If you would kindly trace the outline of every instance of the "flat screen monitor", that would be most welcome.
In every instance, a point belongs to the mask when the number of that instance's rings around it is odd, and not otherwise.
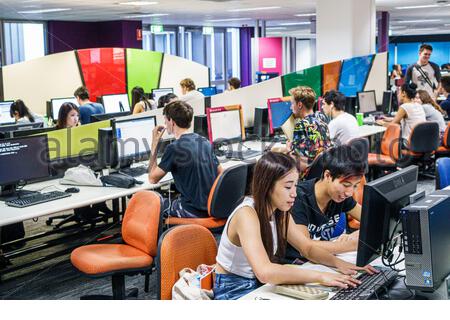
[[[101,121],[108,120],[120,117],[131,115],[131,111],[126,111],[124,112],[113,113],[101,114],[95,114],[90,116],[91,123]]]
[[[377,107],[376,100],[375,91],[371,90],[373,91],[366,91],[358,92],[357,94],[358,100],[359,112],[362,113],[367,114],[376,112],[377,110],[376,105]]]
[[[130,119],[116,119],[112,122],[114,141],[116,142],[117,158],[121,167],[125,166],[134,161],[141,161],[149,158],[152,140],[152,131],[156,125],[156,116],[147,116],[143,117]]]
[[[44,127],[40,128],[36,128],[32,129],[20,130],[12,132],[12,137],[14,138],[18,137],[22,137],[39,134],[40,133],[45,133],[56,130],[56,127]]]
[[[161,97],[169,93],[174,93],[174,92],[173,88],[160,88],[156,89],[152,89],[152,95],[153,99],[157,104],[158,102],[160,97]]]
[[[0,141],[0,186],[2,186],[2,195],[14,192],[15,187],[18,183],[38,179],[45,178],[50,176],[49,163],[49,151],[47,137],[46,135],[33,136],[9,139]]]
[[[409,204],[409,196],[416,192],[418,173],[418,166],[410,166],[406,168],[368,183],[364,187],[363,199],[358,247],[357,254],[357,265],[362,266],[366,265],[378,257],[383,255],[384,247],[393,233],[396,226],[398,231],[400,231],[399,221],[400,221],[399,213],[401,209]]]
[[[9,138],[13,135],[11,134],[16,131],[29,130],[37,128],[42,128],[43,126],[43,122],[35,122],[31,123],[22,123],[18,124],[4,125],[0,126],[0,137],[5,138]]]
[[[392,97],[393,95],[392,91],[384,91],[383,94],[383,102],[382,106],[383,110],[382,110],[384,114],[389,114],[392,110]]]
[[[201,87],[197,89],[200,92],[205,96],[209,97],[217,94],[217,88],[215,87]]]
[[[126,112],[131,110],[129,102],[128,96],[125,92],[125,94],[119,94],[103,95],[101,100],[104,107],[105,111],[106,114],[111,113]]]
[[[58,117],[59,111],[63,103],[69,102],[73,103],[77,106],[79,107],[77,100],[75,97],[68,97],[66,98],[57,98],[51,99],[50,103],[51,107],[51,114],[48,114],[48,116],[52,118],[54,120],[58,120]]]
[[[4,101],[0,102],[0,125],[8,124],[12,124],[15,123],[15,119],[14,118],[10,116],[10,107],[13,102],[14,101]]]
[[[270,133],[273,134],[275,129],[281,128],[281,127],[290,117],[292,115],[290,99],[286,98],[273,98],[268,100],[268,114]]]
[[[210,142],[213,143],[224,141],[228,143],[236,143],[245,140],[245,131],[243,119],[243,114],[241,105],[233,105],[231,106],[225,106],[221,107],[207,108],[208,133]]]

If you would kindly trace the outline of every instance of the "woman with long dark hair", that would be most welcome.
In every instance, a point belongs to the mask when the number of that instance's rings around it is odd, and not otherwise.
[[[144,89],[141,87],[137,86],[132,89],[132,113],[135,114],[145,112],[150,110],[155,109],[156,105],[154,101],[149,99],[145,96]]]
[[[63,103],[59,110],[57,123],[56,127],[57,129],[70,128],[75,127],[79,125],[80,114],[79,109],[75,104],[70,102],[65,102],[67,103]]]
[[[33,123],[39,120],[42,122],[42,119],[31,111],[25,104],[22,100],[19,99],[10,105],[10,116],[14,118],[15,118],[16,122],[19,123]]]
[[[360,268],[337,258],[329,252],[309,244],[305,237],[298,229],[290,214],[291,209],[296,197],[296,186],[299,176],[295,161],[289,156],[281,153],[267,152],[257,163],[254,170],[252,185],[252,197],[247,197],[233,212],[228,219],[223,232],[218,250],[214,291],[215,299],[225,300],[230,299],[236,299],[256,289],[261,283],[284,284],[319,283],[326,286],[336,286],[345,288],[349,286],[355,286],[361,282],[348,275],[327,273],[308,270],[303,270],[280,264],[285,255],[287,242],[297,249],[306,258],[312,261],[335,267],[344,274],[354,274],[358,270],[365,270],[370,273],[376,272],[370,267]]]

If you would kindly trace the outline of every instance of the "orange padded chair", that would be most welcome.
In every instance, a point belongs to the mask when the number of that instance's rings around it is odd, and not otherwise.
[[[381,141],[381,154],[369,153],[368,156],[368,161],[369,167],[376,178],[380,170],[396,171],[397,163],[400,157],[401,137],[401,128],[399,124],[391,123],[387,128],[385,132]]]
[[[358,204],[362,206],[363,199],[363,195],[364,187],[366,183],[366,179],[365,176],[363,176],[360,183],[357,188],[353,195],[353,197],[356,201]],[[356,220],[349,216],[348,217],[348,224],[351,229],[359,229],[360,227],[360,222]]]
[[[162,222],[161,217],[162,203],[161,198],[157,193],[149,191],[139,191],[131,199],[125,213],[122,225],[122,232],[123,244],[93,244],[80,247],[74,250],[71,255],[71,262],[78,270],[91,277],[97,277],[112,276],[112,288],[113,294],[112,299],[123,299],[127,297],[137,297],[138,292],[136,288],[132,289],[130,294],[126,296],[125,289],[125,275],[145,274],[147,278],[152,269],[157,251],[158,236],[161,229]],[[83,299],[111,299],[111,297],[98,295],[96,296],[87,296],[81,298]]]
[[[159,241],[156,263],[157,275],[158,299],[163,300],[172,300],[172,287],[179,278],[179,272],[184,268],[196,269],[198,265],[203,264],[212,265],[216,263],[217,247],[216,240],[210,231],[205,227],[198,225],[185,225],[172,228],[163,233]]]
[[[203,226],[211,230],[218,231],[224,226],[228,217],[237,206],[242,201],[245,196],[246,186],[246,181],[248,166],[245,164],[241,164],[224,170],[216,179],[210,191],[207,205],[209,217],[203,218],[187,218],[169,217],[165,219],[165,224],[171,226],[175,225],[196,224]]]
[[[436,151],[436,158],[443,157],[449,157],[450,155],[450,136],[449,138],[450,132],[450,122],[449,122],[443,136],[442,145],[438,147],[438,148]]]

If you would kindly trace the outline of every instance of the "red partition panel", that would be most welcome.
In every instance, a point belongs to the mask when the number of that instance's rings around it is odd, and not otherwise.
[[[126,93],[126,84],[125,49],[121,48],[96,48],[92,49],[85,49],[77,51],[84,82],[90,93],[90,101],[96,101],[97,96],[101,96],[105,94],[117,94]]]

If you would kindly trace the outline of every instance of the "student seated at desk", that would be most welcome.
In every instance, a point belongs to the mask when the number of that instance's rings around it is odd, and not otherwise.
[[[136,114],[144,112],[151,110],[156,109],[156,104],[153,100],[149,99],[145,96],[144,89],[141,87],[137,86],[132,89],[132,114]]]
[[[445,75],[447,76],[442,77],[441,82],[441,86],[443,93],[443,94],[446,98],[446,100],[442,101],[440,105],[442,108],[442,109],[446,111],[447,115],[447,117],[450,117],[450,75]]]
[[[352,147],[348,145],[343,145],[328,149],[324,155],[322,177],[301,182],[297,185],[297,195],[292,213],[294,222],[298,225],[298,229],[312,246],[319,247],[335,254],[357,250],[359,232],[357,231],[349,235],[345,234],[346,224],[346,215],[348,214],[360,222],[361,207],[353,198],[353,194],[363,177],[365,166],[364,162],[354,159]],[[292,262],[297,258],[302,258],[294,248],[288,247],[287,259]],[[336,238],[338,241],[329,241]]]
[[[443,136],[446,129],[447,125],[444,119],[446,112],[434,101],[426,90],[417,90],[416,101],[417,103],[421,104],[424,110],[426,117],[426,121],[430,121],[437,122],[439,126],[440,136],[440,140],[442,143]]]
[[[58,115],[58,119],[56,127],[56,129],[72,128],[77,126],[80,125],[79,119],[80,117],[80,113],[78,107],[74,104],[70,102],[66,102],[61,105]]]
[[[303,177],[305,168],[315,159],[317,155],[330,147],[331,143],[330,135],[328,125],[314,113],[313,108],[316,97],[315,92],[310,87],[300,86],[290,90],[291,100],[291,109],[296,120],[293,136],[293,141],[286,144],[289,151],[294,151],[300,163],[301,172],[299,176]]]
[[[333,90],[329,90],[323,97],[322,109],[326,115],[332,119],[328,124],[331,139],[335,145],[341,145],[347,143],[354,138],[358,137],[359,127],[356,118],[352,115],[346,112],[345,109],[346,97],[340,92]]]
[[[90,116],[94,114],[104,114],[105,110],[102,104],[91,102],[89,99],[89,93],[86,87],[80,86],[74,93],[75,98],[80,106],[79,110],[80,112],[80,118],[81,124],[86,124],[90,123]]]
[[[216,178],[222,169],[209,141],[197,134],[188,132],[193,118],[193,108],[188,104],[181,101],[174,101],[166,106],[163,111],[166,126],[157,126],[153,131],[151,154],[149,165],[149,183],[156,184],[169,172],[171,172],[177,189],[181,194],[180,198],[173,201],[168,211],[168,215],[177,217],[188,218],[208,217],[207,203],[210,190]],[[160,163],[157,164],[157,152],[158,144],[165,130],[166,128],[169,134],[173,134],[176,140],[167,146]]]
[[[204,98],[204,95],[200,92],[196,90],[196,86],[193,80],[189,78],[185,78],[187,79],[183,79],[180,83],[182,94],[179,98],[182,101],[187,102],[195,100],[202,98]]]
[[[361,268],[339,259],[327,251],[311,243],[299,229],[289,213],[296,197],[296,186],[299,176],[295,160],[291,157],[282,153],[268,152],[255,164],[252,186],[252,197],[247,197],[230,215],[224,228],[218,250],[214,288],[215,299],[226,300],[236,299],[256,289],[261,283],[280,284],[291,284],[318,283],[327,286],[349,287],[360,283],[348,274],[355,274],[357,270],[365,270],[370,273],[374,272],[373,268],[369,266]],[[285,254],[287,243],[291,244],[306,257],[312,261],[334,267],[346,275],[327,273],[301,269],[279,263]]]
[[[168,93],[168,94],[161,96],[158,100],[158,104],[157,108],[163,108],[168,104],[179,99],[178,98],[174,93]]]
[[[44,121],[42,117],[41,116],[34,113],[28,108],[22,100],[19,99],[10,105],[10,116],[16,120],[16,123],[21,124],[38,122],[42,122]]]
[[[409,137],[411,132],[415,125],[421,122],[426,122],[426,117],[425,112],[421,105],[415,102],[417,91],[416,92],[417,86],[413,83],[406,83],[401,86],[399,93],[399,101],[402,103],[398,110],[398,111],[394,118],[386,117],[382,120],[377,120],[377,124],[382,125],[387,127],[391,123],[396,123],[401,125],[402,133],[402,138],[407,141]]]

